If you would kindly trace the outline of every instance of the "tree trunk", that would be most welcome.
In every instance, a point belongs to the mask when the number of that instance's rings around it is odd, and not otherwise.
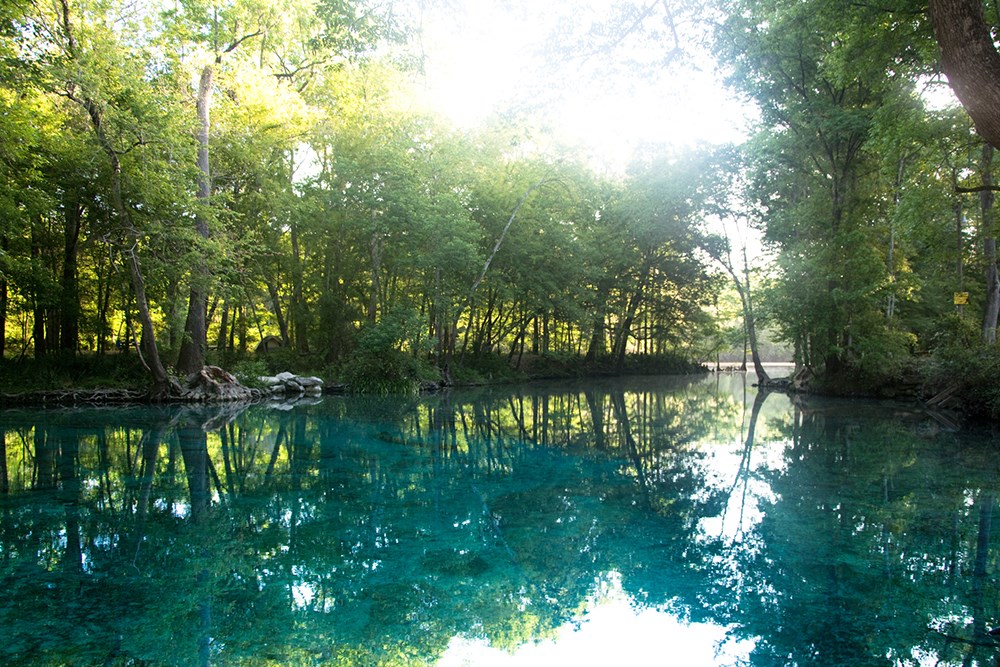
[[[998,319],[1000,315],[1000,280],[997,267],[997,247],[995,223],[994,201],[995,197],[993,191],[989,189],[993,185],[991,168],[994,148],[988,144],[983,147],[981,167],[980,165],[982,183],[985,189],[980,192],[980,198],[986,286],[986,304],[982,326],[982,338],[984,343],[995,345]]]
[[[956,95],[971,117],[979,134],[993,147],[1000,147],[1000,56],[994,44],[990,26],[985,19],[982,2],[978,0],[930,0],[929,8],[935,36],[941,52],[941,67]]]
[[[650,258],[647,258],[643,265],[638,284],[635,291],[629,299],[626,311],[615,335],[612,352],[616,371],[621,371],[624,365],[628,341],[631,335],[631,329],[640,304],[643,300],[646,287],[652,267]]]
[[[192,271],[188,310],[185,326],[185,333],[178,360],[178,370],[186,374],[196,373],[204,366],[207,346],[207,292],[208,272],[205,260],[199,256]],[[199,173],[197,198],[203,209],[207,209],[210,203],[211,189],[211,176],[209,160],[210,111],[213,83],[213,65],[208,65],[203,68],[200,79],[196,106],[199,122],[197,164]],[[206,240],[209,236],[209,226],[203,214],[197,214],[196,219],[196,228],[200,236]]]
[[[896,261],[895,257],[896,247],[896,233],[895,216],[900,206],[901,200],[901,192],[904,181],[906,163],[904,158],[897,163],[896,176],[893,189],[893,212],[890,218],[889,241],[887,259],[887,272],[892,288],[887,300],[886,309],[886,317],[891,320],[895,317],[896,305],[897,300],[895,291],[896,271]]]
[[[132,246],[122,249],[128,268],[142,324],[141,350],[144,354],[143,362],[152,377],[154,384],[154,394],[161,395],[180,392],[180,387],[167,374],[160,359],[137,251],[138,239],[129,209],[125,204],[122,192],[122,182],[120,158],[117,150],[107,136],[105,127],[102,106],[86,94],[78,96],[75,84],[69,82],[66,93],[68,98],[79,104],[86,110],[99,145],[109,159],[111,170],[111,195],[112,205],[126,238],[132,236]],[[66,0],[60,0],[64,32],[67,40],[66,48],[70,58],[77,59],[75,36],[71,25],[69,7]]]
[[[8,284],[5,272],[0,271],[0,361],[4,358],[5,351],[6,331],[6,324],[8,308]],[[9,248],[9,243],[8,238],[4,235],[0,235],[0,254],[6,254]]]
[[[281,306],[280,296],[277,285],[276,280],[268,279],[267,284],[268,292],[271,300],[272,308],[276,318],[283,346],[288,347],[290,342],[288,325]]]
[[[228,300],[224,302],[217,339],[216,349],[219,354],[224,353],[227,349],[226,343],[227,341],[227,332],[229,328],[229,321],[230,305]]]
[[[141,324],[140,350],[143,362],[152,377],[155,395],[166,395],[180,392],[180,387],[168,376],[160,358],[155,338],[155,331],[145,290],[145,284],[137,251],[138,239],[133,239],[131,247],[122,249],[129,272]],[[135,229],[128,207],[125,205],[121,187],[121,166],[118,154],[106,135],[103,124],[103,115],[100,107],[88,97],[81,102],[90,116],[92,127],[100,145],[111,162],[111,188],[112,204],[123,229],[134,235]]]
[[[7,457],[6,434],[4,427],[0,424],[0,495],[7,496],[9,492],[9,481]]]
[[[112,290],[110,271],[110,263],[106,264],[100,260],[96,266],[97,284],[97,351],[99,355],[107,352],[111,329],[108,316],[110,305]]]
[[[78,272],[78,257],[79,239],[82,227],[83,209],[76,196],[67,196],[65,203],[64,250],[60,315],[60,349],[67,352],[75,353],[79,346],[79,332],[80,302]]]
[[[959,288],[964,287],[964,245],[963,238],[964,216],[964,208],[961,196],[956,195],[953,199],[953,205],[952,210],[955,227],[956,277]],[[959,176],[958,169],[953,168],[951,176],[952,189],[957,190],[959,183]]]
[[[756,329],[756,320],[754,311],[749,273],[749,265],[745,246],[743,252],[743,275],[744,283],[743,287],[738,289],[743,306],[746,325],[746,331],[750,344],[752,360],[759,384],[766,385],[770,379],[764,368],[759,351]]]
[[[381,287],[380,280],[381,276],[382,242],[380,233],[375,227],[377,216],[377,212],[373,209],[371,213],[372,231],[370,239],[370,284],[367,317],[368,323],[372,325],[376,324],[379,298]]]
[[[605,315],[603,310],[593,317],[592,332],[585,358],[585,362],[592,363],[606,356],[607,351],[606,344],[605,321]]]
[[[290,235],[292,254],[292,298],[290,307],[295,347],[298,352],[304,354],[309,352],[307,317],[308,313],[304,298],[303,269],[298,237],[297,226],[293,223],[290,228]]]
[[[32,325],[33,353],[36,360],[44,357],[47,352],[45,330],[46,296],[42,291],[43,281],[39,275],[33,280],[32,295],[33,310],[32,317]],[[41,272],[45,263],[42,254],[42,243],[39,227],[40,223],[36,222],[31,227],[31,260],[35,270]]]
[[[758,344],[756,326],[756,317],[754,312],[751,285],[749,273],[749,263],[745,246],[742,250],[743,259],[742,276],[735,270],[730,252],[727,247],[724,255],[714,255],[715,259],[723,266],[733,280],[740,300],[744,318],[744,332],[745,336],[743,365],[742,370],[746,370],[746,349],[748,341],[755,372],[761,385],[767,384],[770,380],[769,376],[763,366]]]

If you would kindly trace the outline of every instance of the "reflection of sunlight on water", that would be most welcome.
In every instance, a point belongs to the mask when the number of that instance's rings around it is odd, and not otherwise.
[[[612,573],[596,585],[597,591],[587,602],[587,609],[577,622],[568,622],[557,630],[555,638],[523,645],[511,653],[491,647],[486,640],[454,637],[436,667],[536,667],[559,665],[613,665],[627,660],[641,664],[678,664],[686,667],[744,665],[754,645],[753,641],[729,639],[725,627],[709,623],[686,623],[664,608],[641,608],[622,590],[619,575]]]

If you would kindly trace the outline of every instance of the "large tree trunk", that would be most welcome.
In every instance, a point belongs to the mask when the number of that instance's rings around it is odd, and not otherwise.
[[[942,69],[955,93],[971,117],[979,134],[994,147],[1000,147],[1000,54],[995,47],[990,27],[984,18],[983,3],[979,0],[930,0],[929,9],[936,39],[940,48]]]
[[[994,204],[994,192],[988,188],[993,186],[991,169],[994,148],[988,144],[983,147],[981,166],[980,166],[982,183],[985,189],[980,193],[983,244],[987,298],[982,327],[982,340],[988,344],[996,343],[997,324],[1000,313],[1000,280],[997,267],[997,249]]]
[[[207,292],[208,272],[203,258],[198,258],[198,264],[192,271],[188,310],[185,326],[185,333],[178,360],[178,370],[188,374],[198,372],[204,365],[207,346]],[[208,65],[203,68],[200,79],[196,106],[199,122],[197,164],[199,173],[197,197],[202,207],[208,209],[211,192],[211,177],[209,159],[210,111],[213,82],[213,65]],[[209,226],[203,214],[198,214],[196,218],[196,227],[200,236],[206,240],[209,236]]]
[[[593,319],[591,336],[585,357],[585,361],[589,363],[593,363],[606,356],[607,352],[605,322],[605,315],[602,309]]]

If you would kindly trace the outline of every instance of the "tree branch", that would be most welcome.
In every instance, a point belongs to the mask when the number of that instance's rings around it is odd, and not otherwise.
[[[990,191],[1000,192],[1000,185],[979,185],[981,186],[965,187],[955,186],[954,193],[963,194],[978,193]]]

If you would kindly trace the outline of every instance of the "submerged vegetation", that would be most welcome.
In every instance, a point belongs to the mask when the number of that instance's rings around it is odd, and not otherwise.
[[[662,3],[642,13],[625,1],[600,21],[589,14],[565,34],[588,37],[609,58],[630,47],[680,54],[677,30],[702,30],[731,86],[758,114],[751,136],[741,145],[641,149],[625,173],[606,173],[550,136],[530,115],[502,116],[471,130],[457,128],[414,104],[418,82],[408,3],[320,2],[278,6],[246,0],[215,6],[183,1],[167,6],[64,0],[56,5],[8,3],[0,15],[0,354],[5,392],[71,383],[152,381],[161,393],[172,391],[171,378],[216,362],[252,381],[254,368],[309,371],[364,392],[411,391],[421,386],[542,376],[686,369],[732,348],[748,349],[760,370],[762,336],[773,338],[828,391],[867,392],[904,384],[932,394],[954,384],[975,411],[997,412],[996,331],[1000,294],[996,265],[993,148],[977,135],[964,109],[928,104],[941,59],[928,13],[908,0],[875,7],[854,3],[718,0],[714,3]],[[584,55],[554,36],[569,61]],[[997,20],[992,6],[981,18],[984,27]],[[672,41],[653,25],[675,25]]]

